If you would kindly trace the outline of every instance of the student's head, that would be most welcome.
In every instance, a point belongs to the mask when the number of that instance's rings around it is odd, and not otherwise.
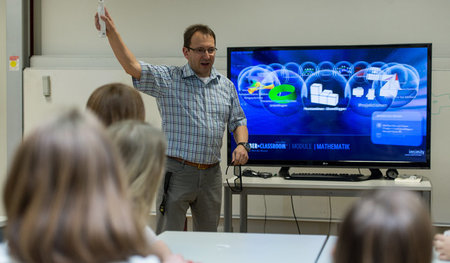
[[[183,53],[193,71],[200,77],[209,77],[212,67],[214,63],[216,51],[216,39],[215,34],[212,29],[205,25],[200,24],[192,25],[185,30],[184,37]]]
[[[121,83],[110,83],[102,86],[96,89],[90,96],[86,106],[95,113],[106,126],[108,126],[117,121],[128,119],[145,120],[145,110],[142,98],[139,92],[132,87]]]
[[[5,235],[11,254],[21,262],[103,262],[122,261],[133,255],[145,255],[148,251],[142,229],[132,211],[131,203],[128,198],[124,172],[119,154],[96,117],[87,111],[83,112],[75,109],[65,110],[45,121],[27,136],[17,150],[7,177],[3,198],[8,220]]]
[[[422,201],[416,193],[400,190],[377,190],[359,200],[349,211],[340,227],[338,240],[334,252],[335,263],[427,263],[432,261],[432,247],[433,233],[429,214]]]
[[[166,142],[164,134],[158,129],[144,122],[133,120],[127,120],[125,121],[117,122],[108,127],[108,132],[113,141],[118,147],[124,162],[132,197],[135,207],[136,212],[141,220],[146,220],[150,211],[159,183],[164,171],[165,160]]]

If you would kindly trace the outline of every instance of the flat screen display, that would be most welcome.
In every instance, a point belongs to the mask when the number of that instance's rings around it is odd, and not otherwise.
[[[430,148],[431,44],[396,44],[391,45],[333,46],[259,47],[231,47],[227,49],[227,75],[236,87],[240,103],[248,119],[249,140],[252,150],[249,155],[249,165],[272,166],[344,167],[403,168],[430,168]],[[228,163],[230,163],[232,150],[237,146],[230,133],[228,139]]]

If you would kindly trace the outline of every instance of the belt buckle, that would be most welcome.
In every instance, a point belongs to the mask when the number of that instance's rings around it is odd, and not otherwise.
[[[207,166],[209,165],[199,163],[198,165],[197,163],[197,169],[199,169],[203,170],[209,168]]]

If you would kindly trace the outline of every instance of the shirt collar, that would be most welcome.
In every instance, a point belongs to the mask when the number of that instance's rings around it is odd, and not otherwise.
[[[188,63],[184,65],[182,69],[183,74],[183,78],[187,78],[189,77],[196,76],[195,72],[192,69],[189,65]],[[219,77],[220,76],[214,67],[212,67],[210,76],[211,80]]]

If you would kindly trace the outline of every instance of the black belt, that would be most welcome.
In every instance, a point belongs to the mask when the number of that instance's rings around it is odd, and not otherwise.
[[[190,166],[195,167],[202,170],[208,169],[217,165],[219,163],[207,164],[203,164],[191,162],[177,157],[167,156],[169,158],[177,161],[183,164],[189,165]]]

